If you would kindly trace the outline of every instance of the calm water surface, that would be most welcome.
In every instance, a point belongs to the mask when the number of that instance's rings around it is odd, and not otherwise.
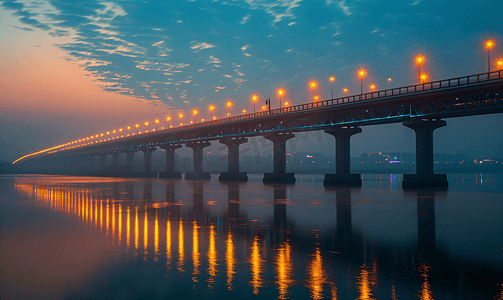
[[[297,185],[262,185],[260,175],[252,175],[248,183],[219,183],[216,177],[207,182],[175,180],[40,176],[0,176],[0,299],[224,299],[248,298],[281,299],[503,299],[503,176],[490,174],[448,175],[451,188],[447,191],[402,191],[400,175],[363,175],[363,188],[325,189],[322,185],[323,176],[297,176]]]

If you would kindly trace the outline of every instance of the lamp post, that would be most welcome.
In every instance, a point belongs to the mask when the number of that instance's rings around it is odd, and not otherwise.
[[[214,105],[210,105],[209,108],[210,114],[211,112],[212,120],[216,119],[215,118],[213,115],[213,111],[215,110],[215,106]]]
[[[495,64],[496,64],[498,70],[502,70],[503,68],[503,59],[498,59],[500,60],[497,60]]]
[[[309,83],[312,93],[313,101],[314,99],[315,88],[317,87],[317,82],[315,81],[311,81],[310,84]]]
[[[229,110],[229,112],[227,114],[228,117],[230,117],[230,110],[232,108],[233,102],[229,101],[226,103],[226,106]]]
[[[197,118],[196,117],[198,113],[198,110],[197,109],[193,109],[192,113],[194,117],[194,123],[198,122],[197,121]]]
[[[488,65],[488,72],[490,72],[490,50],[492,49],[495,44],[496,43],[492,40],[487,40],[485,43],[485,48],[487,49]]]
[[[148,132],[148,128],[149,122],[148,121],[144,123],[146,127],[146,132]]]
[[[279,106],[281,110],[282,107],[282,99],[284,95],[285,92],[284,89],[280,88],[279,90],[278,88],[277,94],[280,101],[280,105]]]
[[[358,70],[358,74],[357,72],[359,78],[360,78],[361,87],[361,91],[360,100],[361,100],[363,92],[362,93],[363,89],[363,80],[367,72],[367,70],[362,68],[363,69]]]
[[[159,119],[157,119],[155,120],[156,126],[156,131],[158,131],[158,129]]]
[[[136,124],[135,126],[137,130],[137,136],[139,134],[138,130],[139,126],[139,124]]]
[[[330,77],[329,79],[331,83],[331,99],[333,99],[333,84],[335,80],[335,77],[331,76],[333,77]]]
[[[390,90],[390,86],[392,79],[393,78],[388,78],[389,88]]]
[[[423,83],[427,80],[428,76],[427,74],[421,74],[420,79],[420,83]]]
[[[255,93],[253,96],[252,94],[252,99],[254,110],[254,115],[256,111],[255,109],[255,105],[258,99],[258,97]]]
[[[166,120],[168,123],[170,129],[172,127],[170,121],[171,123],[171,116],[167,116],[169,117],[166,117]]]
[[[370,86],[370,90],[373,92],[374,91],[376,87],[375,84],[371,84]]]
[[[348,89],[346,88],[344,88],[343,91],[343,93],[348,93]]]
[[[417,56],[416,57],[415,62],[416,60],[416,64],[418,67],[418,73],[419,79],[419,83],[421,83],[421,66],[425,61],[425,56],[421,54]]]
[[[183,113],[179,113],[178,117],[180,120],[180,126],[183,126],[183,124],[182,120],[184,116]]]

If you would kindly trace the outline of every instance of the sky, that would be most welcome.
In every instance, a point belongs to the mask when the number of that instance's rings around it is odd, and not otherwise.
[[[215,117],[254,111],[251,95],[259,96],[255,109],[260,110],[265,98],[272,98],[272,107],[278,107],[277,88],[283,88],[286,93],[283,100],[293,104],[310,102],[315,94],[324,99],[340,96],[346,87],[350,94],[359,94],[359,82],[355,72],[362,67],[369,71],[364,82],[364,92],[373,83],[379,89],[409,85],[417,82],[418,72],[413,60],[416,55],[423,54],[427,60],[422,69],[431,81],[487,71],[487,53],[484,49],[484,40],[493,39],[497,44],[491,52],[491,63],[503,55],[503,3],[499,1],[450,1],[428,0],[397,1],[267,0],[219,1],[150,1],[0,0],[0,160],[12,161],[26,154],[112,129],[160,119],[163,127],[193,120],[211,119],[208,106],[216,105]],[[477,157],[503,157],[503,115],[447,119],[447,126],[435,132],[435,153],[461,153]],[[363,127],[363,132],[352,138],[352,156],[375,151],[414,152],[414,133],[400,124]],[[312,151],[314,144],[318,151],[332,156],[334,152],[334,139],[323,132],[299,136],[288,144],[288,151]],[[312,80],[319,82],[314,95],[308,86]],[[224,107],[229,99],[234,104],[230,110]],[[190,115],[193,108],[199,111],[196,119]],[[328,80],[332,75],[336,78],[332,85]],[[184,119],[178,120],[178,113],[184,113]],[[166,122],[169,115],[176,121]]]

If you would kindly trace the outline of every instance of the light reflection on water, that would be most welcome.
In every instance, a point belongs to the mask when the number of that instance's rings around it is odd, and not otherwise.
[[[451,188],[448,192],[424,191],[403,192],[400,187],[402,177],[394,175],[364,175],[364,188],[322,188],[317,176],[307,176],[303,183],[295,186],[276,185],[267,187],[254,180],[248,183],[233,183],[174,181],[150,179],[125,180],[67,177],[0,177],[2,191],[11,190],[13,202],[0,201],[1,224],[0,237],[12,239],[10,227],[23,227],[15,232],[28,235],[33,228],[18,219],[5,218],[7,209],[18,209],[23,213],[38,214],[49,211],[40,222],[67,222],[78,220],[78,229],[98,235],[98,239],[88,238],[89,247],[98,247],[100,252],[94,256],[99,263],[97,267],[80,275],[81,284],[53,284],[58,287],[44,292],[46,298],[161,298],[169,296],[176,298],[249,298],[255,296],[283,299],[440,299],[501,298],[503,287],[503,224],[500,217],[503,212],[503,195],[498,185],[502,177],[484,174],[485,182],[481,183],[479,175],[454,175],[450,178]],[[4,293],[25,287],[22,281],[6,280],[0,291]],[[0,268],[0,275],[4,278],[8,272],[17,273],[14,262]],[[80,255],[84,249],[64,254],[71,257]],[[2,247],[3,254],[12,252],[6,242]],[[104,284],[103,279],[114,277],[113,283]],[[18,298],[27,298],[34,295],[27,292]],[[42,258],[53,254],[40,251]],[[58,236],[60,228],[56,228],[51,234]],[[52,249],[49,241],[44,249]],[[26,258],[20,254],[17,262]]]

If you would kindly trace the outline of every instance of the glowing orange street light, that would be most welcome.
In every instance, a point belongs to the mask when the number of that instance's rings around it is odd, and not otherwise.
[[[194,122],[196,122],[196,120],[195,116],[197,116],[198,112],[197,108],[196,110],[195,108],[192,112],[192,113],[194,117]]]
[[[487,49],[488,59],[488,72],[490,72],[490,51],[494,46],[495,45],[495,41],[493,40],[487,40],[485,43],[485,48]]]
[[[158,120],[160,119],[156,119],[155,121],[156,125],[156,132],[158,129],[158,125],[160,121]]]
[[[146,132],[148,132],[148,128],[149,122],[146,122],[144,123],[146,127]]]
[[[423,73],[422,75],[421,73],[420,79],[420,83],[423,83],[427,80],[428,76],[428,75]]]
[[[262,106],[262,110],[266,110],[266,106]]]
[[[243,109],[242,113],[243,112],[244,115],[246,113],[246,109]]]
[[[254,113],[256,112],[255,107],[255,103],[257,102],[258,98],[259,97],[255,94],[253,95],[252,96],[252,100],[254,107]]]
[[[233,102],[229,101],[226,103],[226,107],[230,110],[232,108]],[[229,113],[228,111],[227,116],[230,116],[230,112]]]
[[[366,74],[367,74],[367,70],[363,68],[362,68],[358,70],[357,74],[360,79],[361,83],[361,95],[363,94],[362,91],[363,84],[363,80]]]
[[[285,107],[289,106],[289,102],[286,102],[284,103]]]
[[[314,98],[315,89],[316,89],[318,83],[315,81],[311,81],[309,84],[310,88],[312,92],[312,97]]]
[[[348,89],[346,88],[344,88],[343,91],[344,93],[348,93]]]
[[[421,65],[424,64],[424,63],[426,59],[424,55],[423,54],[419,54],[419,55],[415,57],[415,62],[418,67],[418,71],[419,77],[421,76]],[[420,77],[419,79],[419,83],[421,83],[421,79]]]
[[[139,132],[138,133],[139,124],[136,124],[135,126],[137,130],[137,135]]]
[[[213,114],[213,110],[214,111],[216,107],[214,105],[210,105],[209,108],[208,108],[211,114],[212,118],[213,121],[215,118]]]
[[[370,85],[370,90],[373,91],[375,90],[376,86],[373,84]]]
[[[277,95],[280,101],[280,108],[282,108],[282,99],[285,93],[284,89],[281,88],[277,90]]]
[[[313,99],[314,99],[314,102],[317,102],[319,98],[318,94],[317,96],[316,94]]]
[[[498,70],[502,70],[503,68],[503,59],[501,58],[499,59],[495,62],[495,64]]]
[[[335,77],[331,76],[333,77],[330,77],[329,79],[331,83],[331,99],[333,99],[333,82],[335,81]]]
[[[108,131],[105,133],[108,135],[111,133]],[[79,139],[79,141],[80,141],[80,140]]]
[[[390,90],[390,84],[392,80],[392,78],[388,78],[389,88]]]

